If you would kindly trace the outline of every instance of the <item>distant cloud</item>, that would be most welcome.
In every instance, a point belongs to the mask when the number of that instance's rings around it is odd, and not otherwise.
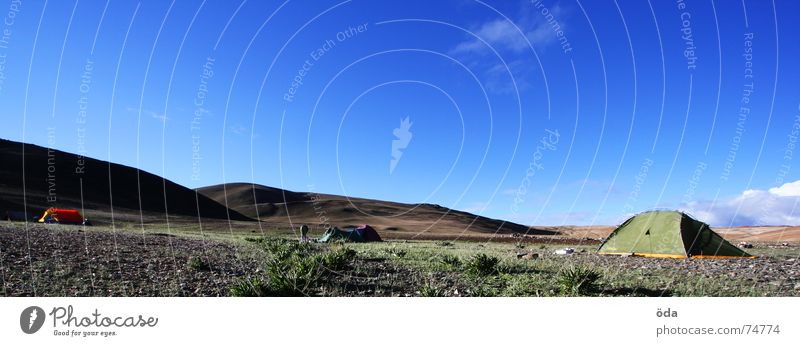
[[[542,15],[540,10],[525,1],[520,3],[519,17],[510,19],[503,18],[491,19],[472,25],[469,30],[475,35],[466,35],[465,39],[450,49],[449,53],[469,60],[470,67],[480,71],[482,81],[487,91],[496,94],[506,94],[528,89],[532,84],[528,77],[537,70],[537,65],[532,63],[529,49],[534,46],[539,52],[559,41],[555,28],[564,31],[564,19],[567,14],[557,3],[550,7],[546,16]],[[485,58],[492,54],[492,48],[502,57],[503,61],[493,61]]]
[[[521,59],[508,62],[507,66],[500,63],[490,67],[484,72],[483,77],[484,86],[489,91],[495,93],[510,93],[514,92],[518,89],[523,90],[531,86],[527,80],[519,77],[533,70],[532,65],[526,63]],[[508,76],[509,72],[515,76],[516,88],[514,84],[510,83],[510,80]]]
[[[731,225],[735,226],[756,225],[800,225],[800,215],[797,211],[797,207],[800,200],[800,180],[798,180],[765,190],[750,189],[745,191],[736,197],[717,201],[697,201],[685,205],[685,209],[694,216],[714,226],[726,226]]]
[[[246,130],[247,129],[240,125],[233,125],[235,126],[231,126],[230,131],[237,135],[243,135]]]
[[[505,48],[517,52],[524,50],[528,46],[525,38],[520,34],[516,25],[504,19],[498,19],[483,24],[474,33],[481,39],[473,37],[466,41],[460,43],[452,50],[454,53],[477,52],[482,52],[489,49],[480,39],[496,49],[501,48]]]
[[[151,118],[156,119],[162,122],[164,122],[169,119],[166,115],[154,112],[150,112],[149,115],[150,113]]]
[[[169,119],[164,113],[162,113],[147,109],[141,109],[134,107],[130,106],[126,108],[126,111],[133,113],[140,113],[146,115],[163,123]]]
[[[516,53],[520,53],[528,49],[530,44],[540,48],[558,40],[551,24],[546,21],[533,7],[523,8],[522,13],[528,14],[514,22],[501,18],[482,23],[476,29],[470,30],[481,39],[472,36],[467,40],[459,43],[450,52],[454,54],[469,53],[487,53],[491,51],[487,45],[491,45],[496,50],[506,50]],[[559,18],[565,11],[557,4],[551,7],[550,11],[554,18]],[[564,30],[563,19],[560,23],[560,29]]]
[[[247,128],[239,124],[236,124],[232,126],[231,125],[230,130],[231,132],[237,135],[242,135],[246,133],[247,129]]]

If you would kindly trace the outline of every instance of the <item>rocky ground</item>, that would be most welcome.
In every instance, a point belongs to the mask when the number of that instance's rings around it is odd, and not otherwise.
[[[763,296],[800,296],[800,262],[795,258],[778,258],[762,257],[752,260],[730,259],[694,260],[680,260],[636,258],[609,258],[605,256],[594,255],[596,263],[606,263],[630,270],[639,270],[643,273],[670,273],[674,276],[684,278],[684,284],[695,286],[699,289],[712,282],[731,293],[718,292],[723,295],[738,295],[732,292],[744,292],[748,295]],[[665,290],[670,291],[668,285]]]
[[[551,266],[579,264],[589,266],[599,270],[604,274],[605,285],[602,295],[637,295],[660,296],[685,295],[698,296],[800,296],[800,248],[781,248],[779,254],[765,255],[752,259],[681,259],[605,256],[589,252],[577,253],[567,256],[545,254],[538,259]]]
[[[6,296],[226,296],[232,282],[259,265],[236,245],[227,242],[194,240],[167,234],[139,234],[124,232],[113,232],[108,229],[96,230],[88,227],[86,231],[77,226],[32,225],[27,229],[21,224],[0,224],[0,294]],[[191,266],[193,260],[205,264]]]
[[[139,234],[128,231],[114,231],[110,228],[29,224],[27,230],[22,223],[0,223],[0,296],[229,296],[231,287],[245,278],[263,276],[263,250],[257,245],[246,242],[233,242],[219,240],[207,241],[162,233]],[[425,285],[428,278],[411,268],[403,267],[381,258],[357,258],[345,271],[328,273],[323,287],[316,287],[308,294],[330,296],[413,296],[419,294],[418,287]],[[461,285],[450,275],[442,274],[428,279],[455,290]]]

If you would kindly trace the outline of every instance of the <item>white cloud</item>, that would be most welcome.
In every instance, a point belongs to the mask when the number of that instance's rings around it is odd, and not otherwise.
[[[473,52],[481,52],[489,48],[486,44],[491,45],[494,49],[505,48],[517,52],[524,50],[527,46],[527,42],[516,25],[504,19],[498,19],[483,24],[474,32],[480,39],[474,37],[469,40],[459,43],[452,51],[456,53]],[[486,43],[481,42],[481,38]]]
[[[469,29],[475,36],[467,34],[465,39],[454,46],[449,53],[466,59],[471,68],[482,72],[481,78],[484,85],[489,92],[497,94],[515,93],[519,90],[526,90],[531,86],[529,76],[537,69],[537,65],[531,62],[530,47],[535,47],[538,51],[542,51],[552,44],[558,44],[558,38],[554,26],[563,31],[566,12],[557,3],[549,9],[548,17],[543,16],[540,11],[525,1],[520,4],[519,17],[511,19],[500,18],[483,21],[474,25]],[[506,63],[483,59],[493,54],[492,50],[496,51]]]
[[[522,90],[527,89],[530,85],[526,78],[519,78],[532,70],[532,65],[526,63],[522,60],[509,61],[507,66],[500,63],[494,65],[488,68],[484,73],[484,85],[487,90],[494,93],[514,93],[517,89]],[[513,75],[515,84],[510,83],[513,81],[509,78],[509,73]]]
[[[481,39],[472,36],[467,40],[460,43],[452,49],[450,53],[487,53],[491,51],[487,45],[491,45],[496,51],[507,50],[517,53],[530,49],[529,44],[541,48],[556,41],[557,37],[553,29],[553,24],[548,22],[537,12],[528,8],[526,13],[531,13],[514,22],[502,18],[484,22],[471,31]],[[554,18],[559,19],[564,12],[560,6],[554,5],[550,10]],[[560,30],[564,29],[563,21],[558,20]]]
[[[726,226],[730,225],[737,226],[762,225],[800,225],[800,214],[797,209],[800,195],[800,180],[765,190],[750,189],[743,192],[736,197],[714,201],[696,201],[683,206],[687,211],[701,220],[715,226]]]
[[[784,197],[796,197],[800,196],[800,180],[797,181],[783,184],[782,186],[769,189],[769,192],[776,195]]]

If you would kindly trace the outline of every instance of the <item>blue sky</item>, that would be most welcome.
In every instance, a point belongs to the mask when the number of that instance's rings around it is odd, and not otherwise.
[[[800,114],[798,25],[791,15],[800,11],[796,2],[628,1],[357,1],[83,1],[4,1],[0,8],[6,19],[0,51],[0,108],[4,121],[0,136],[141,168],[189,187],[244,181],[279,187],[406,202],[428,202],[527,224],[612,224],[639,210],[680,207],[714,224],[799,224],[796,207],[800,192],[792,133]],[[393,152],[396,131],[407,117],[409,138]]]

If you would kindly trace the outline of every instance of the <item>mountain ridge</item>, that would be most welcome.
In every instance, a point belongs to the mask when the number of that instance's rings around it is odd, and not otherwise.
[[[63,207],[104,211],[110,213],[117,209],[133,210],[150,216],[158,214],[197,217],[199,212],[201,217],[216,219],[250,220],[249,218],[187,188],[160,176],[136,168],[32,144],[0,139],[0,160],[3,164],[0,174],[0,210],[26,210],[30,213],[38,213],[49,207]]]
[[[307,224],[321,228],[332,226],[346,227],[361,224],[369,224],[385,230],[401,232],[461,234],[459,233],[505,234],[556,235],[556,231],[531,228],[527,226],[503,220],[494,219],[428,203],[404,203],[312,192],[299,192],[245,182],[212,185],[199,188],[196,191],[251,218],[269,222],[288,222],[292,224]]]

